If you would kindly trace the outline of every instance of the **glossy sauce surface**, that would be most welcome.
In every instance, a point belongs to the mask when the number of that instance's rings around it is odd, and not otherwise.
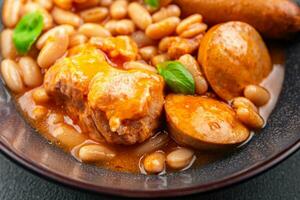
[[[25,117],[32,126],[36,128],[38,132],[52,143],[54,143],[68,152],[72,153],[73,156],[78,159],[77,154],[77,150],[80,145],[88,143],[98,143],[89,135],[83,133],[79,126],[69,117],[62,106],[59,106],[51,102],[45,105],[48,109],[42,118],[37,119],[36,115],[40,114],[39,106],[35,104],[32,98],[32,93],[35,89],[27,92],[21,96],[17,96],[15,97],[18,103],[19,108]],[[273,64],[273,70],[269,76],[261,83],[271,94],[271,99],[268,104],[260,109],[260,113],[266,120],[275,106],[279,96],[284,78],[284,58],[283,49],[276,47],[270,50],[272,56]],[[111,160],[99,163],[96,165],[117,171],[137,173],[141,172],[140,165],[141,155],[136,154],[136,150],[140,145],[129,146],[109,145],[112,149],[116,151],[117,156]],[[73,128],[76,133],[75,138],[75,142],[71,146],[60,143],[60,137],[64,137],[61,135],[55,135],[57,126],[60,123],[66,124],[69,127]],[[197,151],[196,153],[195,166],[200,166],[222,158],[228,152],[207,152]],[[163,148],[159,149],[167,153],[178,147],[178,145],[170,138]]]

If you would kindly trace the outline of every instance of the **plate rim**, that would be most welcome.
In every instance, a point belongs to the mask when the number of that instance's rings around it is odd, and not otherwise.
[[[300,149],[300,139],[294,143],[273,156],[260,163],[251,166],[245,169],[232,174],[221,179],[216,180],[206,184],[193,186],[193,187],[175,189],[149,190],[139,190],[119,189],[108,187],[102,186],[98,186],[91,184],[82,182],[60,174],[56,173],[38,164],[23,157],[17,153],[3,142],[0,139],[0,152],[19,165],[20,165],[30,171],[42,176],[42,178],[50,180],[67,186],[93,192],[112,195],[116,196],[129,197],[142,197],[146,198],[161,197],[169,197],[182,196],[199,193],[202,193],[224,188],[251,178],[275,166],[296,152]]]

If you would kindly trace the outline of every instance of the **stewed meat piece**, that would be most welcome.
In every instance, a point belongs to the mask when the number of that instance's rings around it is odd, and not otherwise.
[[[163,92],[164,84],[162,77],[149,71],[133,70],[126,71],[114,69],[111,69],[106,72],[98,73],[94,78],[90,85],[90,89],[88,97],[88,102],[91,109],[94,121],[98,129],[108,142],[120,144],[131,144],[142,142],[151,136],[153,132],[159,125],[159,118],[161,114],[164,102]]]
[[[84,132],[96,132],[96,128],[93,123],[91,117],[89,116],[86,103],[87,103],[86,98],[88,94],[88,90],[89,84],[93,77],[103,68],[108,66],[106,60],[105,55],[102,51],[91,45],[83,45],[71,49],[68,56],[60,60],[49,69],[45,75],[44,86],[49,96],[56,100],[57,104],[63,105],[68,114],[73,120],[76,123],[78,123]]]
[[[84,132],[96,132],[102,139],[102,135],[107,142],[117,144],[123,144],[128,145],[142,142],[152,136],[155,130],[159,125],[159,118],[162,111],[164,100],[163,92],[164,84],[162,77],[150,71],[136,70],[131,70],[127,71],[114,68],[108,63],[105,54],[94,46],[89,44],[89,45],[80,46],[70,50],[67,56],[59,61],[47,71],[44,82],[44,86],[48,94],[56,100],[56,102],[64,106],[72,119],[81,127]]]

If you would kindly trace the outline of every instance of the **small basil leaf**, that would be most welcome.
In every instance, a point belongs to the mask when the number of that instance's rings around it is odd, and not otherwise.
[[[157,8],[161,5],[160,4],[159,0],[144,0],[145,4],[149,5],[150,7]]]
[[[37,39],[41,33],[42,32],[43,24],[43,17],[41,13],[37,11],[38,12],[33,12],[25,15],[19,22],[16,27],[13,34],[13,41],[15,46],[17,50],[20,54],[26,54],[31,48],[33,44]]]
[[[193,77],[190,73],[180,62],[174,61],[169,61],[158,64],[157,68],[159,73],[164,79],[173,92],[177,93],[188,94],[195,94],[195,83]]]

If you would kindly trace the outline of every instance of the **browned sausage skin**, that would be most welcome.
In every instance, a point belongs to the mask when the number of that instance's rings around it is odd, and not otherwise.
[[[166,97],[165,107],[168,126],[170,132],[175,141],[181,145],[192,147],[196,149],[206,150],[225,149],[229,149],[243,143],[249,137],[250,133],[248,129],[236,118],[236,115],[232,108],[226,104],[216,100],[206,97],[178,95],[171,94]]]
[[[212,88],[219,96],[225,100],[229,100],[242,95],[242,91],[247,85],[254,84],[258,84],[271,72],[272,68],[271,61],[268,50],[261,37],[253,27],[243,22],[238,22],[234,21],[217,25],[210,29],[204,37],[200,46],[198,59],[202,66],[205,75]]]
[[[211,25],[229,21],[234,21],[236,20],[246,22],[253,26],[266,37],[273,38],[281,38],[289,36],[292,33],[298,32],[300,29],[300,9],[295,3],[289,0],[256,0],[255,2],[252,0],[183,0],[174,0],[181,8],[186,16],[193,13],[199,13],[204,16],[205,21]]]

